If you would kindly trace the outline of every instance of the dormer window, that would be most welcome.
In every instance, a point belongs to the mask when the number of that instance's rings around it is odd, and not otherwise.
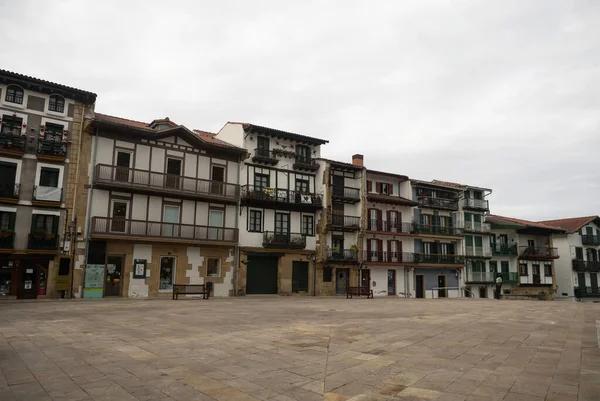
[[[65,100],[62,96],[58,95],[51,95],[49,99],[49,111],[57,112],[60,113],[64,113]]]
[[[7,102],[19,104],[23,104],[23,98],[24,94],[23,89],[15,85],[10,85],[7,89],[5,100]]]

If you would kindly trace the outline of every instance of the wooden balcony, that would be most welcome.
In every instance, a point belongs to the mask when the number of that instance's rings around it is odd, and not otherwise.
[[[458,201],[455,199],[444,198],[422,197],[418,197],[418,203],[420,207],[423,207],[435,209],[450,210],[454,210],[454,211],[458,210]]]
[[[314,171],[318,170],[319,166],[315,159],[305,156],[296,154],[294,163],[293,168],[297,170],[302,170],[314,172]]]
[[[465,198],[460,200],[461,205],[464,211],[465,210],[490,211],[489,210],[489,202],[486,200],[475,199],[469,198]]]
[[[574,271],[581,272],[600,272],[600,261],[585,261],[577,259],[573,259],[572,262],[572,267]]]
[[[403,252],[383,251],[372,251],[364,251],[363,257],[365,262],[371,262],[414,265],[464,265],[464,256],[460,255],[444,254],[436,254],[414,253]]]
[[[491,246],[492,254],[495,256],[514,256],[518,255],[518,249],[516,244],[511,245],[499,244],[492,244]]]
[[[0,201],[4,203],[18,203],[19,199],[20,191],[20,184],[8,185],[10,184],[2,184],[0,187]]]
[[[251,160],[256,163],[271,165],[273,166],[277,164],[279,161],[277,157],[280,154],[276,151],[266,149],[256,148]]]
[[[582,244],[585,245],[600,246],[600,236],[596,235],[582,235]]]
[[[165,242],[186,243],[202,243],[234,245],[238,240],[238,229],[232,228],[217,227],[159,222],[155,222],[140,220],[99,217],[92,217],[92,222],[91,231],[92,237],[99,238],[108,238],[140,241],[140,240]]]
[[[21,127],[10,127],[3,124],[2,129],[0,136],[0,154],[8,156],[19,157],[23,156],[25,152],[26,143],[27,137],[21,135]]]
[[[405,222],[398,222],[392,221],[378,220],[370,219],[368,225],[367,230],[373,232],[388,234],[410,234],[414,232],[413,224]]]
[[[360,202],[361,198],[360,193],[360,189],[356,188],[341,186],[331,186],[332,198],[333,200],[342,202],[347,203],[355,203]]]
[[[293,191],[294,190],[265,187],[257,187],[250,185],[246,185],[241,188],[241,202],[243,206],[250,206],[293,211],[315,212],[322,208],[322,201],[321,196],[313,193]]]
[[[328,229],[338,231],[356,231],[360,230],[360,217],[340,215],[328,215]]]
[[[42,139],[38,140],[37,158],[41,160],[56,161],[62,161],[66,159],[67,155],[67,142]]]
[[[36,251],[58,251],[59,240],[60,236],[56,234],[40,233],[30,233],[28,240],[28,249]]]
[[[210,180],[187,177],[109,165],[100,164],[95,166],[94,179],[94,185],[99,188],[112,189],[118,189],[160,196],[170,195],[174,197],[197,200],[216,201],[222,203],[237,204],[240,192],[239,185]]]
[[[265,231],[263,234],[263,247],[266,248],[289,249],[304,249],[306,246],[306,236],[302,234],[298,233],[278,233],[271,231]]]
[[[468,221],[467,220],[464,224],[464,232],[475,233],[480,233],[484,234],[489,233],[491,229],[490,224],[484,223],[480,223]]]
[[[326,257],[327,262],[332,263],[341,263],[356,264],[358,261],[358,251],[354,250],[328,250]]]
[[[518,248],[520,249],[519,259],[532,260],[540,260],[559,259],[557,248],[541,247],[534,247],[522,246]]]
[[[412,233],[416,234],[438,236],[463,236],[464,231],[461,227],[451,226],[440,226],[428,225],[413,223],[412,228]]]

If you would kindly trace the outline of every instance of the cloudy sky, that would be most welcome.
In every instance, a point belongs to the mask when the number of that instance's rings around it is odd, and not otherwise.
[[[124,0],[82,1],[0,0],[1,67],[98,93],[96,111],[144,121],[167,116],[188,127],[216,131],[228,120],[249,122],[331,140],[321,153],[327,157],[349,162],[352,153],[364,153],[367,167],[406,174],[415,179],[441,179],[492,188],[491,213],[534,219],[600,214],[600,0],[410,1],[142,1]]]

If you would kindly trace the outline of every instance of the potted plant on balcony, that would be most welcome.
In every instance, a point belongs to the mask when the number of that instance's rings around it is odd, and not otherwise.
[[[358,252],[358,248],[354,243],[350,248],[350,252],[353,259],[357,258]]]
[[[4,229],[0,229],[0,237],[8,237],[13,234],[13,231],[9,229],[3,228]]]
[[[57,235],[53,233],[41,232],[35,232],[33,234],[36,239],[43,239],[47,240],[50,239],[54,239],[56,236]]]

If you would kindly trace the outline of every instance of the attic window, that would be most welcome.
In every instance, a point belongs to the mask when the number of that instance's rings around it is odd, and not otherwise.
[[[15,85],[11,85],[9,86],[8,86],[5,98],[5,101],[8,102],[19,104],[23,104],[23,98],[24,94],[23,89]]]
[[[55,111],[53,112],[63,113],[64,111],[65,100],[62,96],[58,95],[51,95],[49,99],[49,111]]]

